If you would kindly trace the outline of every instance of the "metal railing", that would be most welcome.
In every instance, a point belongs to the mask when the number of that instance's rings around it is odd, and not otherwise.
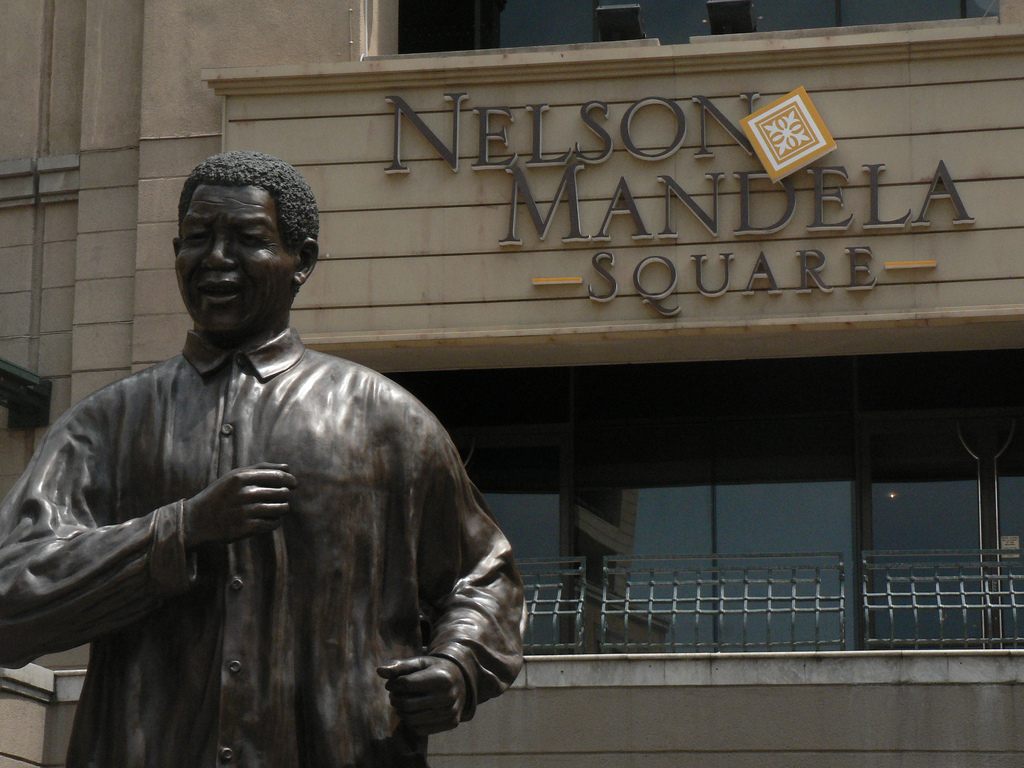
[[[1024,648],[1024,564],[1019,550],[938,550],[934,551],[876,551],[863,553],[863,605],[866,648]]]
[[[524,582],[524,595],[527,620],[524,635],[524,653],[531,654],[580,653],[583,649],[583,622],[585,557],[556,559],[522,559],[517,562]]]
[[[605,556],[600,645],[602,652],[672,652],[842,650],[845,646],[845,597],[843,560],[839,553],[803,554],[654,557]]]

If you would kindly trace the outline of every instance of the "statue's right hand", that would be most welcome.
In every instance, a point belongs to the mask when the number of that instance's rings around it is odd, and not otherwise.
[[[296,479],[284,464],[261,463],[236,469],[219,478],[193,497],[184,501],[184,528],[186,547],[192,547],[208,543],[226,543],[249,536],[270,531],[278,527],[289,510],[290,491],[296,486]]]

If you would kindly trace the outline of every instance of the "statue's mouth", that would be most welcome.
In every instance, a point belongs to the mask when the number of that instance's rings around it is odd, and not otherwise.
[[[199,282],[197,286],[199,292],[206,297],[226,299],[234,297],[241,293],[242,287],[237,280],[204,280]]]

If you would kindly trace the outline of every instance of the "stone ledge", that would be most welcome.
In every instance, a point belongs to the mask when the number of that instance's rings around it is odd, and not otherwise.
[[[621,654],[527,657],[525,668],[514,686],[522,688],[581,687],[718,686],[841,685],[985,685],[1024,683],[1024,650],[978,651],[877,651],[798,653],[696,654]]]
[[[794,653],[696,654],[598,654],[526,656],[524,669],[512,687],[518,689],[558,688],[759,686],[800,685],[992,685],[1024,683],[1024,650],[980,650],[976,651],[873,651]],[[46,702],[76,702],[80,697],[85,675],[85,669],[51,671],[32,663],[20,669],[0,669],[0,688]]]
[[[54,700],[55,682],[55,672],[35,664],[30,664],[17,669],[0,668],[0,690],[12,693],[45,703],[49,703]]]
[[[21,158],[0,163],[0,208],[31,205],[38,202],[49,203],[76,199],[79,187],[79,154],[70,154],[33,158]]]

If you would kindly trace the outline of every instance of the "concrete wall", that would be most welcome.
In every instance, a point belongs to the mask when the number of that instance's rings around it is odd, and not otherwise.
[[[1024,761],[1021,658],[1018,652],[960,653],[891,653],[531,658],[518,685],[498,701],[482,706],[475,720],[431,741],[434,768],[569,768],[599,766],[659,768],[975,768],[1010,768]]]
[[[499,699],[482,705],[473,721],[431,739],[431,765],[437,768],[592,768],[598,766],[665,768],[1018,768],[1024,761],[1023,652],[906,652],[896,653],[673,656],[531,657],[515,686]],[[60,764],[82,678],[32,667],[0,677],[0,768]]]

